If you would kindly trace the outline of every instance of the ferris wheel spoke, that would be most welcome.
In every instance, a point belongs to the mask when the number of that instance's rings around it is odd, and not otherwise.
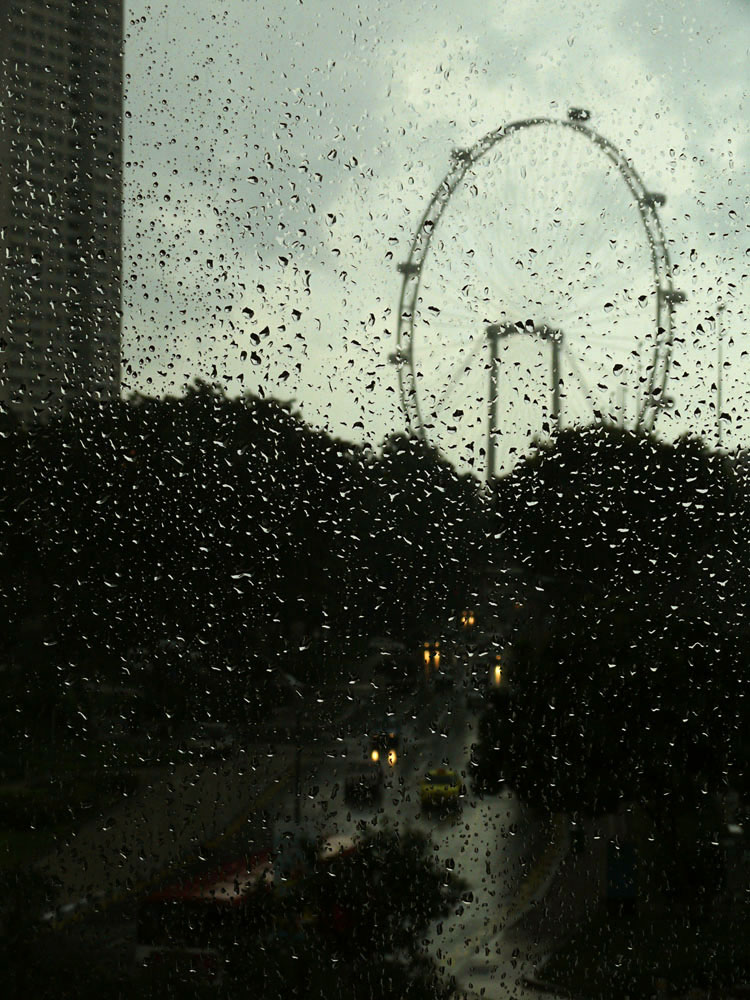
[[[479,331],[484,332],[484,327],[476,309],[469,308],[468,303],[466,308],[458,308],[452,305],[432,306],[434,311],[429,320],[429,326],[438,329],[449,329],[453,331],[460,329],[467,329],[473,332],[466,335],[469,339],[477,334],[472,331]]]
[[[435,400],[435,409],[439,410],[446,406],[460,386],[465,383],[467,377],[477,371],[472,366],[472,362],[478,360],[479,353],[484,345],[480,341],[469,355],[460,359],[455,360],[446,378],[442,394]],[[458,372],[463,364],[463,370],[459,376]]]
[[[432,341],[455,348],[472,346],[478,340],[483,343],[488,320],[484,319],[477,313],[472,314],[469,309],[463,310],[447,307],[441,307],[438,312],[430,316],[429,323],[429,329],[438,335]]]
[[[589,401],[594,397],[590,388],[583,376],[579,364],[579,360],[573,352],[566,347],[564,351],[564,355],[569,364],[574,375],[585,398]]]
[[[621,380],[609,388],[609,397],[607,403],[610,408],[609,417],[618,421],[617,412],[620,409],[619,421],[623,426],[627,423],[628,400],[633,398],[633,394],[627,392],[625,381]],[[568,351],[568,359],[574,374],[587,400],[591,401],[594,397],[589,388],[579,366],[580,359],[577,359]],[[638,390],[636,386],[636,407],[638,396]],[[630,373],[632,381],[634,373]]]
[[[616,351],[594,353],[593,347],[587,343],[583,345],[572,338],[568,338],[565,343],[565,350],[571,358],[573,363],[577,362],[581,367],[592,371],[601,382],[606,382],[619,370],[625,371],[632,367],[631,351],[624,345]]]
[[[487,222],[485,218],[481,224],[467,227],[467,244],[471,246],[473,252],[472,261],[475,277],[475,284],[485,286],[492,291],[498,285],[498,274],[500,270],[504,245],[502,229],[496,236],[494,240],[490,240],[487,230]]]
[[[590,328],[583,332],[572,325],[561,327],[568,342],[577,344],[581,355],[586,356],[588,364],[592,355],[599,359],[604,366],[608,365],[630,350],[636,342],[635,337],[624,332],[615,332],[610,329],[594,330]]]

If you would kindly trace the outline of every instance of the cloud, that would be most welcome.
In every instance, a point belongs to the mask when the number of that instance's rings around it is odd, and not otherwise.
[[[464,9],[446,1],[428,5],[381,4],[369,12],[343,1],[326,7],[288,1],[264,5],[233,0],[214,10],[197,0],[159,9],[132,3],[126,51],[127,88],[125,353],[132,361],[132,383],[150,391],[178,390],[191,375],[223,375],[232,390],[262,385],[267,392],[296,397],[306,417],[341,433],[379,438],[404,419],[394,404],[394,372],[387,366],[399,287],[396,264],[404,258],[428,198],[445,173],[452,147],[469,145],[505,121],[538,113],[564,116],[569,103],[593,108],[595,128],[625,150],[648,183],[669,195],[663,218],[690,303],[683,311],[682,375],[674,385],[683,402],[672,428],[711,426],[706,380],[710,354],[691,332],[725,298],[727,323],[741,324],[747,312],[744,210],[740,179],[747,170],[748,146],[745,122],[747,9],[738,3],[648,3],[507,3]],[[727,346],[731,372],[745,364],[737,342]]]

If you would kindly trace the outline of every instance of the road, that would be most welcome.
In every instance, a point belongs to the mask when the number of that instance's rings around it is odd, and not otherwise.
[[[532,996],[520,983],[542,956],[542,949],[511,924],[529,903],[529,886],[539,883],[539,860],[549,856],[549,830],[508,794],[477,799],[469,792],[460,811],[452,815],[424,815],[418,797],[419,778],[431,767],[446,763],[466,776],[477,720],[456,691],[425,700],[419,696],[392,696],[371,685],[352,704],[348,722],[302,748],[300,823],[308,832],[321,835],[353,834],[365,824],[389,824],[398,829],[415,828],[431,835],[438,859],[465,883],[473,898],[431,929],[426,946],[447,976],[455,977],[460,993],[491,998]],[[198,769],[186,762],[159,774],[136,803],[124,803],[61,847],[45,864],[61,881],[61,898],[69,899],[103,890],[110,898],[121,899],[150,881],[174,861],[200,849],[203,856],[230,858],[249,849],[268,847],[276,831],[295,826],[294,749],[291,745],[255,744],[224,762],[208,762]],[[345,764],[366,752],[367,734],[390,711],[402,732],[403,746],[380,805],[354,808],[343,800]],[[134,937],[132,901],[108,907],[109,958],[102,954],[101,961],[126,965]],[[316,710],[310,706],[306,719],[308,732]]]
[[[530,974],[543,953],[543,945],[531,943],[511,922],[522,912],[525,889],[535,870],[535,862],[547,852],[548,827],[529,814],[510,793],[478,799],[469,792],[460,811],[452,815],[423,814],[417,790],[421,776],[431,767],[446,763],[467,778],[471,744],[475,739],[476,717],[465,708],[462,698],[452,693],[435,699],[415,717],[402,711],[402,702],[379,699],[378,709],[393,708],[393,721],[400,725],[403,745],[397,764],[391,770],[383,802],[373,806],[352,807],[342,799],[344,772],[348,759],[360,757],[367,749],[365,731],[341,740],[330,749],[315,772],[303,785],[301,826],[316,835],[353,835],[364,826],[387,824],[396,829],[418,829],[430,835],[436,848],[436,858],[466,883],[474,898],[433,926],[426,946],[446,975],[455,977],[461,993],[491,998],[537,996],[521,985],[522,976]],[[279,797],[270,815],[275,823],[286,824],[294,812],[294,790],[288,787]]]

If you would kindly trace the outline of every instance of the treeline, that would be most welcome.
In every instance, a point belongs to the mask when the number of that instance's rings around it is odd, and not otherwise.
[[[22,669],[25,684],[38,690],[53,688],[52,678],[100,671],[115,679],[126,676],[135,651],[173,677],[194,661],[236,674],[262,654],[294,673],[315,672],[325,660],[319,651],[342,637],[417,630],[421,622],[438,620],[463,599],[480,517],[475,485],[422,444],[406,436],[393,436],[378,455],[309,428],[289,405],[253,396],[231,399],[214,387],[199,382],[182,398],[138,398],[105,407],[85,404],[28,431],[7,422],[0,443],[2,534],[0,564],[3,620],[0,664]]]
[[[726,604],[722,612],[738,622],[748,594],[744,588],[750,527],[743,483],[735,475],[729,458],[708,450],[698,438],[685,437],[672,444],[615,427],[596,426],[563,431],[556,439],[539,447],[532,457],[520,463],[510,475],[498,481],[495,493],[497,529],[502,535],[505,551],[540,574],[556,574],[580,581],[590,590],[657,601],[663,598]]]
[[[507,551],[521,553],[537,586],[529,597],[530,614],[519,618],[506,648],[507,684],[495,693],[480,721],[480,740],[475,759],[478,784],[490,790],[506,783],[526,802],[545,812],[600,816],[628,807],[638,808],[656,843],[665,845],[666,854],[649,862],[662,881],[688,885],[690,880],[676,875],[671,854],[689,858],[707,885],[715,876],[715,864],[707,865],[704,853],[719,840],[718,796],[733,790],[746,800],[750,795],[750,710],[746,696],[750,643],[747,589],[750,555],[746,484],[729,459],[688,438],[668,445],[649,437],[601,427],[562,434],[497,485],[495,517]]]

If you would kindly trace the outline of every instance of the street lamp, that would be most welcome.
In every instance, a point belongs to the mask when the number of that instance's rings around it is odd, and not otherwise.
[[[299,829],[301,818],[301,712],[301,708],[298,702],[295,715],[295,738],[296,742],[295,751],[294,775],[295,795],[294,816],[296,828]]]
[[[503,675],[501,660],[500,655],[497,655],[493,673],[493,681],[495,687],[499,687],[502,682],[502,673]]]
[[[722,325],[723,314],[725,309],[725,303],[719,303],[717,310],[716,328],[717,336],[717,354],[716,367],[717,371],[716,380],[716,423],[717,447],[720,451],[722,447],[722,420],[723,398],[723,353],[722,336],[723,332]]]
[[[433,642],[425,641],[423,652],[423,657],[425,668],[425,677],[429,678],[432,670],[438,671],[440,663],[440,641]]]
[[[304,698],[301,691],[297,690],[294,692],[297,697],[295,713],[295,745],[294,772],[295,799],[294,810],[295,825],[299,828],[301,817],[301,764],[302,742],[302,710],[304,706]],[[302,688],[304,685],[297,681],[299,687]]]

